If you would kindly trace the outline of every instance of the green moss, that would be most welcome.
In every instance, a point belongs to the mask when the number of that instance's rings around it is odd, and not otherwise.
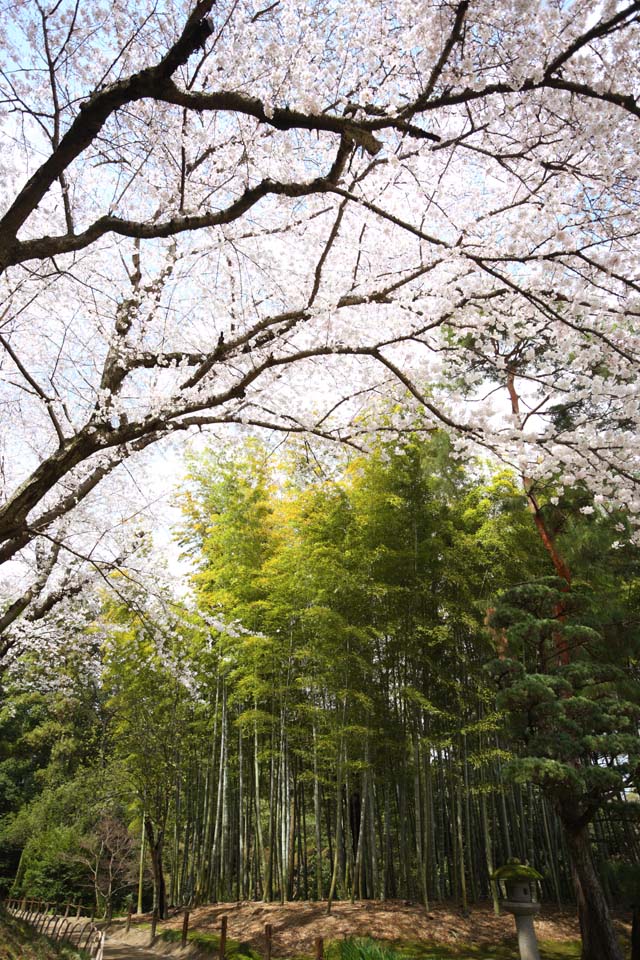
[[[504,880],[542,880],[543,878],[541,874],[531,866],[523,864],[519,860],[511,859],[505,864],[494,871],[490,878],[497,881]]]
[[[511,960],[518,955],[517,945],[514,937],[497,945],[482,945],[466,943],[447,945],[422,941],[377,941],[371,938],[349,938],[344,940],[330,941],[325,944],[325,960]],[[539,941],[541,960],[579,960],[581,953],[580,941]],[[190,931],[188,937],[188,943],[198,946],[204,954],[217,955],[219,948],[219,934],[201,931]],[[261,955],[245,943],[227,940],[226,956],[231,960],[261,960]],[[172,943],[179,943],[181,939],[181,929],[166,929],[159,934],[159,939]],[[286,960],[309,960],[307,955],[291,955]]]
[[[540,949],[543,960],[571,960],[581,957],[581,942],[577,940],[575,941],[558,942],[548,941],[540,941]]]
[[[215,955],[219,952],[220,939],[219,934],[195,930],[189,932],[187,938],[188,944],[197,946],[204,953]],[[231,960],[261,960],[260,954],[253,950],[248,944],[228,939],[226,943],[225,956]],[[158,938],[166,942],[175,943],[181,942],[182,934],[181,929],[166,929],[158,934]]]

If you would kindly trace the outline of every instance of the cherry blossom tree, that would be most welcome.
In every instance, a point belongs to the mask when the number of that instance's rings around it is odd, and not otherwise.
[[[640,509],[637,487],[638,218],[639,2],[522,3],[515,0],[332,2],[325,0],[177,0],[99,3],[80,0],[27,0],[3,5],[1,76],[4,206],[0,220],[0,333],[2,392],[0,559],[13,573],[0,618],[4,652],[20,619],[43,617],[65,592],[82,591],[85,575],[105,575],[136,550],[134,509],[117,512],[150,445],[196,430],[232,431],[241,425],[360,443],[375,427],[375,403],[381,395],[399,400],[384,429],[402,429],[416,406],[456,435],[461,447],[481,445],[520,470],[531,497],[549,479],[590,484],[598,504]]]

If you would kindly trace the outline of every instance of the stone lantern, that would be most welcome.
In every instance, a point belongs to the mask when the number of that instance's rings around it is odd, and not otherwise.
[[[491,878],[499,883],[502,895],[500,903],[501,907],[514,915],[521,960],[541,960],[532,918],[540,911],[540,903],[537,897],[537,883],[544,878],[535,869],[515,859],[510,859],[506,864],[496,870]]]

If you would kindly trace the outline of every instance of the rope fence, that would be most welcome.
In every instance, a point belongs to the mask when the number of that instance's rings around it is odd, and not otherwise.
[[[5,908],[9,914],[33,927],[36,932],[58,942],[65,942],[76,949],[85,951],[94,960],[103,960],[105,934],[96,926],[93,915],[89,918],[82,916],[83,908],[81,904],[68,903],[60,905],[46,901],[12,898],[4,901]]]

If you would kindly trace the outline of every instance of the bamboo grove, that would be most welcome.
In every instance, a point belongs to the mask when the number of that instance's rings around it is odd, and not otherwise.
[[[149,597],[124,577],[116,598],[105,595],[83,634],[100,665],[88,681],[71,654],[59,669],[68,678],[55,695],[57,715],[35,681],[28,695],[41,712],[39,736],[16,694],[11,724],[21,726],[22,742],[40,742],[38,785],[4,814],[3,833],[21,855],[14,891],[48,895],[84,883],[77,849],[107,812],[143,839],[156,906],[240,899],[292,900],[361,898],[400,898],[425,904],[452,898],[466,911],[473,902],[497,896],[489,876],[512,855],[530,862],[544,875],[544,897],[559,903],[571,900],[573,888],[565,837],[552,798],[531,778],[514,775],[514,761],[522,750],[497,702],[490,666],[496,656],[496,635],[486,623],[500,593],[549,574],[549,563],[515,476],[457,462],[444,433],[387,444],[351,462],[317,461],[307,447],[295,447],[277,459],[255,442],[225,460],[209,451],[193,457],[181,498],[180,548],[193,564],[191,605],[170,596]],[[627,698],[636,698],[638,549],[619,543],[624,519],[593,512],[588,493],[577,488],[545,499],[546,515],[591,603],[583,615],[594,645],[590,654],[624,667]],[[606,888],[614,882],[606,864],[639,858],[634,784],[610,793],[589,824],[591,843]],[[44,872],[29,838],[50,830],[56,818],[79,823],[75,836],[66,839],[65,876]],[[128,848],[129,872],[112,899],[135,895],[139,843]],[[20,747],[3,764],[4,776],[19,763]],[[65,793],[63,785],[82,781],[88,788]],[[75,746],[60,760],[60,744],[65,738]],[[590,763],[608,764],[594,749]]]

